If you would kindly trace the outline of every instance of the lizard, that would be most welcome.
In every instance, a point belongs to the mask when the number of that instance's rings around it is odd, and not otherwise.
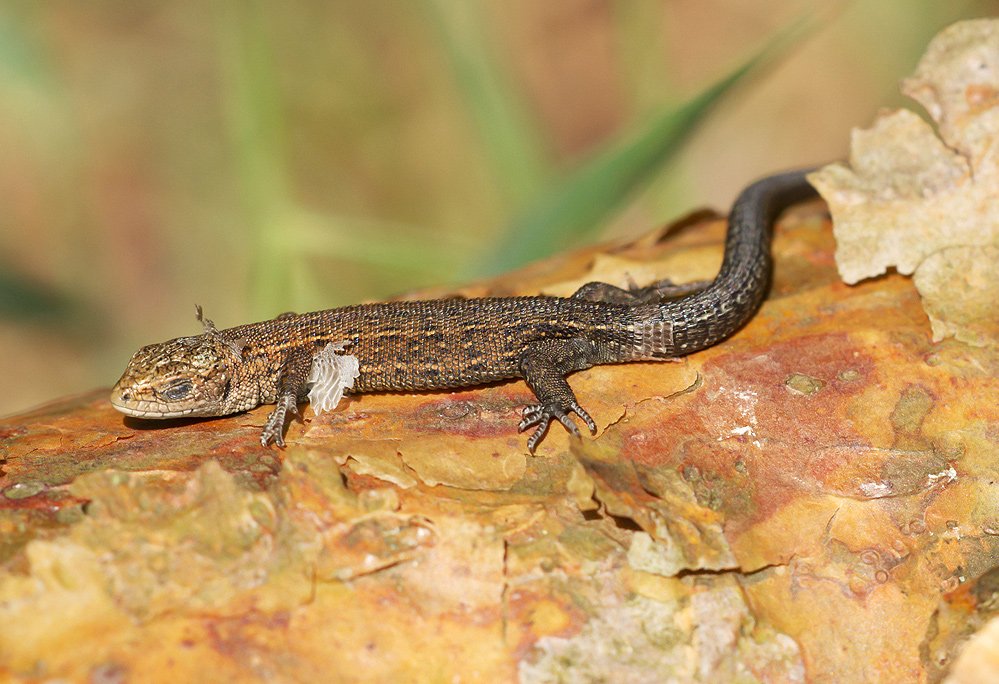
[[[565,376],[593,365],[646,360],[673,360],[713,345],[730,336],[754,315],[768,291],[772,261],[770,246],[772,225],[782,210],[815,194],[805,177],[808,171],[792,171],[758,180],[740,193],[730,212],[722,266],[713,281],[676,286],[666,280],[643,287],[620,288],[595,281],[582,286],[571,297],[524,296],[369,303],[298,315],[284,314],[271,320],[220,330],[197,310],[205,332],[143,347],[134,354],[110,395],[113,407],[131,417],[161,419],[194,416],[221,416],[245,411],[266,403],[276,403],[261,432],[261,444],[283,447],[286,420],[309,395],[309,387],[330,363],[354,362],[345,379],[337,379],[334,405],[344,389],[359,392],[455,389],[522,377],[538,401],[524,407],[519,432],[534,428],[526,444],[532,455],[554,419],[579,436],[572,412],[595,434],[597,425],[579,403]]]

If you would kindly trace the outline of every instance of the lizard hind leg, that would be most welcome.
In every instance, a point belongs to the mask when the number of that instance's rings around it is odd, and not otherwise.
[[[584,421],[592,435],[596,433],[596,424],[586,411],[579,405],[574,393],[565,378],[568,373],[593,365],[593,346],[586,340],[581,338],[546,340],[532,344],[521,354],[520,365],[523,377],[538,399],[538,403],[526,406],[519,427],[520,432],[536,426],[528,441],[528,449],[532,454],[547,432],[550,422],[556,419],[574,435],[579,436],[579,430],[568,414],[575,413]]]
[[[702,280],[679,284],[675,284],[669,279],[664,279],[646,286],[640,287],[633,283],[626,290],[606,283],[595,281],[584,284],[571,296],[574,298],[598,302],[636,306],[647,304],[657,304],[667,300],[682,298],[700,291],[710,285],[711,281]]]

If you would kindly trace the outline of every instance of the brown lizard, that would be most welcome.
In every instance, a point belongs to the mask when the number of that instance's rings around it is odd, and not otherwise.
[[[598,364],[676,358],[713,345],[732,334],[755,313],[767,291],[771,269],[770,228],[780,210],[813,194],[803,172],[790,172],[759,180],[741,193],[731,211],[722,267],[713,282],[696,286],[675,286],[667,281],[627,291],[604,283],[587,283],[569,298],[542,296],[391,302],[359,305],[299,315],[289,314],[273,319],[220,331],[197,310],[206,332],[144,347],[135,353],[111,394],[112,406],[128,415],[147,419],[224,415],[244,411],[265,403],[277,403],[262,431],[261,443],[282,446],[287,413],[297,413],[297,404],[309,397],[309,385],[333,385],[322,401],[335,404],[343,391],[426,390],[466,387],[504,379],[524,378],[539,401],[526,407],[518,429],[536,428],[526,444],[532,453],[555,418],[575,435],[580,433],[568,414],[574,411],[594,434],[597,426],[578,402],[566,379],[567,374]]]

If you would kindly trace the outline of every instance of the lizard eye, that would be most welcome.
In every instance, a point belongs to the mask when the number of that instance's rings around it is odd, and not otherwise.
[[[164,389],[158,393],[161,397],[167,401],[178,401],[185,398],[191,393],[193,386],[191,380],[179,380],[173,382]]]

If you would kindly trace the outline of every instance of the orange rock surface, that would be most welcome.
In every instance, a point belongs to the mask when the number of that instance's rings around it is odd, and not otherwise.
[[[999,352],[950,340],[935,343],[911,280],[891,274],[850,287],[839,282],[833,260],[833,239],[823,204],[794,209],[775,232],[775,286],[759,314],[731,340],[679,362],[596,367],[569,379],[599,429],[596,438],[571,439],[555,424],[534,458],[516,430],[520,407],[532,398],[521,381],[450,393],[363,395],[349,398],[334,413],[292,422],[284,451],[258,445],[269,406],[233,417],[154,423],[122,418],[103,389],[0,422],[0,676],[8,681],[262,682],[515,682],[923,682],[940,680],[965,642],[994,613],[999,552]],[[724,222],[707,222],[567,255],[460,294],[561,292],[599,272],[601,279],[710,277],[719,265]]]

